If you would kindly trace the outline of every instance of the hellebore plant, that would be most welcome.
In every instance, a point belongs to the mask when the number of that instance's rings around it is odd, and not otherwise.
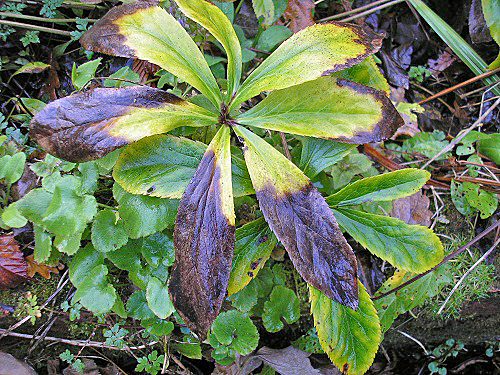
[[[221,91],[203,55],[181,25],[166,11],[152,2],[137,2],[116,7],[84,34],[81,41],[87,50],[118,56],[139,58],[158,65],[191,85],[210,101],[214,109],[207,109],[160,90],[143,86],[120,88],[99,88],[76,94],[50,103],[32,119],[31,136],[49,153],[71,162],[81,162],[99,158],[120,147],[131,143],[119,157],[113,173],[116,182],[129,193],[180,200],[174,230],[175,261],[169,282],[169,292],[173,305],[190,329],[203,340],[218,314],[228,289],[235,241],[235,219],[233,197],[255,193],[265,220],[287,251],[296,269],[311,287],[312,310],[322,346],[338,366],[361,371],[354,358],[346,357],[330,338],[341,334],[333,331],[353,314],[371,316],[370,333],[357,328],[360,340],[372,340],[375,349],[380,339],[380,328],[372,302],[357,278],[357,263],[353,251],[343,236],[329,206],[339,206],[338,213],[348,217],[351,211],[339,207],[346,201],[357,204],[375,197],[369,194],[376,181],[330,196],[328,204],[303,172],[268,143],[249,129],[259,128],[355,144],[379,141],[391,136],[403,122],[384,91],[335,77],[330,74],[352,67],[377,51],[381,45],[381,36],[354,25],[331,23],[311,26],[290,37],[242,82],[242,58],[240,45],[231,23],[216,6],[204,0],[175,0],[183,13],[209,30],[225,49],[227,56],[227,90]],[[163,134],[181,126],[204,127],[219,123],[220,128],[206,149],[198,142]],[[425,171],[405,173],[407,192],[399,195],[381,184],[378,190],[388,192],[381,200],[389,200],[415,192],[428,177]],[[242,146],[245,162],[253,186],[244,186],[240,175],[246,173],[242,165],[231,159],[231,134],[235,135]],[[442,255],[442,249],[422,267],[405,267],[410,262],[387,253],[380,256],[414,272],[436,265]],[[241,103],[263,92],[271,92],[258,105],[243,113],[238,113]],[[229,290],[231,295],[244,287],[264,264],[252,264],[248,277]],[[194,175],[186,172],[186,165],[198,161],[203,153]],[[346,316],[344,320],[334,321],[333,309]],[[173,158],[163,164],[163,151]]]

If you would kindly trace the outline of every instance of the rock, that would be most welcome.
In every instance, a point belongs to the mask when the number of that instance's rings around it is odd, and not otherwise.
[[[37,375],[33,368],[24,362],[17,359],[10,354],[2,352],[0,352],[0,375]]]

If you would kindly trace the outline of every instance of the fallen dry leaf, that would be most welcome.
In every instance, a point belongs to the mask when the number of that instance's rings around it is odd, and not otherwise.
[[[29,277],[33,277],[37,273],[46,279],[50,279],[50,273],[58,274],[60,268],[65,267],[61,264],[58,265],[58,267],[53,267],[42,264],[37,263],[34,259],[34,254],[25,257],[27,264],[27,273]]]
[[[416,224],[425,226],[429,226],[431,222],[432,213],[429,209],[430,199],[419,191],[413,195],[393,201],[393,207],[390,213],[390,216],[397,218],[409,224]]]
[[[27,265],[22,253],[19,249],[19,247],[12,234],[0,235],[0,289],[8,289],[16,287],[19,284],[29,278],[27,272]]]
[[[315,23],[313,17],[312,12],[315,6],[313,0],[289,0],[288,5],[284,13],[284,17],[286,21],[290,21],[288,28],[294,33],[314,24]]]
[[[446,69],[456,60],[456,56],[453,56],[449,50],[445,48],[445,50],[441,52],[436,60],[430,59],[427,62],[429,69],[432,73],[432,76],[437,79],[440,73]]]

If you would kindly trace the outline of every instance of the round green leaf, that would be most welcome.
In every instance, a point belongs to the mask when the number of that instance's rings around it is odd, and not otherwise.
[[[43,230],[40,226],[34,225],[33,227],[34,229],[35,241],[34,260],[38,263],[44,263],[49,260],[51,254],[52,246],[52,238],[49,233]]]
[[[293,290],[280,285],[274,287],[269,300],[264,303],[264,312],[262,316],[264,326],[268,332],[279,332],[283,327],[282,318],[289,324],[296,322],[300,317],[300,303]]]
[[[363,285],[358,280],[359,296],[359,305],[356,311],[334,302],[317,290],[310,287],[311,310],[321,346],[332,362],[346,374],[353,375],[364,374],[371,365],[378,348],[381,338],[380,324],[373,303]]]
[[[99,212],[95,218],[92,227],[91,239],[95,249],[101,252],[106,252],[115,250],[126,244],[128,240],[128,236],[124,226],[123,221],[119,221],[113,211],[107,209]]]
[[[93,269],[103,264],[104,260],[102,254],[95,250],[91,244],[89,244],[83,248],[79,249],[75,256],[73,257],[71,262],[69,266],[69,276],[71,281],[74,286],[78,287],[83,281],[86,277],[91,271]]]
[[[478,144],[478,151],[486,156],[500,166],[500,134],[491,134],[487,135],[481,135],[480,140]]]
[[[141,261],[141,252],[143,241],[142,237],[141,239],[130,239],[125,245],[114,251],[107,252],[105,255],[114,265],[120,269],[132,272],[138,272],[142,270]]]
[[[22,215],[21,214],[16,206],[17,201],[11,204],[2,212],[2,219],[4,223],[10,227],[15,228],[20,228],[27,224],[27,219]]]
[[[97,315],[103,314],[110,311],[114,305],[117,297],[115,289],[108,281],[106,276],[108,273],[107,267],[102,264],[93,268],[86,276],[78,287],[74,297],[74,301],[80,301],[82,305]]]
[[[140,290],[133,293],[129,298],[126,304],[126,308],[129,316],[135,319],[140,320],[149,320],[155,318],[155,314],[148,306],[147,300],[144,291]]]
[[[175,310],[170,300],[167,286],[155,277],[151,276],[148,283],[146,291],[146,299],[147,299],[149,308],[161,319],[165,319],[172,314]]]
[[[212,332],[220,343],[227,346],[230,345],[234,350],[242,355],[247,355],[257,348],[259,337],[257,329],[248,316],[235,310],[220,313],[212,325]]]
[[[10,185],[20,179],[23,173],[26,160],[26,154],[23,152],[18,152],[11,157],[7,162],[4,170],[6,183]]]

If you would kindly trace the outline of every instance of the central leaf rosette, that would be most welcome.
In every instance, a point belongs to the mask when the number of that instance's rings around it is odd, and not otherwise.
[[[184,29],[169,13],[152,2],[139,2],[115,7],[80,39],[87,50],[118,56],[139,58],[158,65],[195,88],[221,111],[206,109],[158,89],[141,86],[116,89],[98,89],[73,95],[50,103],[32,119],[31,136],[48,152],[62,159],[78,162],[99,158],[119,147],[129,144],[118,160],[112,176],[127,192],[180,200],[174,232],[176,258],[169,282],[169,292],[174,306],[188,326],[203,340],[219,312],[227,290],[230,277],[234,244],[235,221],[233,197],[255,193],[265,220],[286,249],[297,271],[319,293],[340,304],[355,310],[358,306],[357,264],[353,251],[342,235],[330,207],[302,171],[264,140],[248,129],[259,128],[356,144],[379,141],[390,137],[403,122],[384,91],[331,76],[334,72],[348,69],[377,51],[381,45],[381,36],[352,25],[334,23],[314,25],[299,32],[284,42],[242,82],[241,46],[230,22],[216,6],[205,0],[177,0],[178,7],[188,16],[210,31],[225,49],[228,58],[227,91],[221,91],[203,55]],[[198,142],[162,134],[181,126],[203,127],[219,123],[221,127],[208,146]],[[242,103],[263,92],[271,93],[250,111],[229,117]],[[231,153],[231,133],[237,137],[242,146],[245,164]],[[249,283],[250,278],[231,288],[231,293],[235,293]]]

